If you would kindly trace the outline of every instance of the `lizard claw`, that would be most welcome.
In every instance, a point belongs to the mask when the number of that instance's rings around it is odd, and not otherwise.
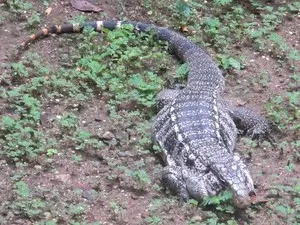
[[[264,140],[265,140],[269,142],[273,148],[277,149],[276,143],[274,139],[271,135],[269,131],[269,127],[267,126],[261,125],[263,126],[259,125],[252,128],[247,131],[247,136],[249,136],[253,139],[251,140],[256,140],[258,141],[258,145],[259,147]]]

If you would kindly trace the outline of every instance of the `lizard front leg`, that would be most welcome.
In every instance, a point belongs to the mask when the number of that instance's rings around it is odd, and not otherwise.
[[[238,130],[240,130],[244,136],[245,135],[249,136],[253,139],[256,139],[260,143],[261,140],[265,139],[269,141],[273,147],[275,147],[275,143],[273,138],[272,137],[271,138],[269,125],[267,119],[263,117],[257,113],[245,107],[228,107],[228,111],[230,116],[234,122]]]
[[[172,87],[165,89],[159,92],[156,96],[156,102],[158,109],[159,110],[160,110],[165,106],[172,102],[178,95],[180,92],[184,87],[184,86],[180,84],[177,84]]]

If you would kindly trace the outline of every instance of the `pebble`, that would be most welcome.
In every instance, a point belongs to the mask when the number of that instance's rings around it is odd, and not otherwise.
[[[115,136],[112,132],[108,131],[105,131],[107,132],[103,132],[105,133],[100,137],[107,140],[111,140],[111,139],[115,138]]]
[[[123,157],[133,157],[133,154],[131,152],[127,151],[123,152],[118,152],[118,156]]]
[[[49,220],[51,217],[52,216],[50,212],[44,212],[44,216],[46,220]]]
[[[197,215],[193,217],[192,216],[192,221],[202,222],[200,221],[202,221],[202,217],[198,215]]]

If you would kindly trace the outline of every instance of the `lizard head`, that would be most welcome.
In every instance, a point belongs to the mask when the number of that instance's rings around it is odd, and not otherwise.
[[[242,209],[248,207],[251,203],[251,198],[252,192],[250,192],[250,193],[244,196],[239,196],[241,195],[234,194],[233,198],[233,202],[234,206],[238,207],[236,208],[240,208]]]
[[[234,193],[233,197],[233,201],[234,205],[238,208],[244,208],[248,207],[251,203],[251,196],[255,195],[253,182],[251,177],[247,169],[245,168],[241,171],[240,175],[244,175],[243,179],[241,179],[239,183],[231,185],[231,187]]]
[[[211,164],[211,168],[214,173],[218,178],[220,180],[224,183],[226,187],[232,190],[233,194],[233,201],[234,205],[238,208],[245,208],[251,204],[251,196],[254,191],[254,185],[249,171],[246,166],[237,153],[232,154],[234,155],[227,154],[223,154],[226,155],[222,158],[219,158],[218,162]]]

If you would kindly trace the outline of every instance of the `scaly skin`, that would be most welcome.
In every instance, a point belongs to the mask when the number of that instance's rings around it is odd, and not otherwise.
[[[189,70],[186,87],[173,90],[168,89],[158,95],[157,100],[160,110],[154,121],[153,128],[153,138],[162,148],[164,155],[166,166],[162,174],[162,181],[164,185],[177,194],[184,200],[191,198],[200,199],[204,196],[216,194],[228,186],[234,193],[234,202],[237,207],[243,208],[250,204],[249,194],[254,190],[252,179],[246,166],[234,151],[238,129],[242,129],[246,133],[257,136],[268,134],[268,125],[264,119],[248,110],[228,107],[223,98],[224,80],[221,72],[213,61],[204,51],[191,41],[177,33],[166,28],[137,22],[103,21],[93,21],[83,25],[67,24],[42,29],[36,34],[31,36],[21,44],[19,54],[34,41],[52,34],[81,32],[84,26],[89,26],[100,32],[103,28],[112,29],[120,28],[122,24],[132,24],[138,32],[147,32],[150,27],[155,30],[158,39],[168,42],[170,49],[182,60],[188,64]]]

